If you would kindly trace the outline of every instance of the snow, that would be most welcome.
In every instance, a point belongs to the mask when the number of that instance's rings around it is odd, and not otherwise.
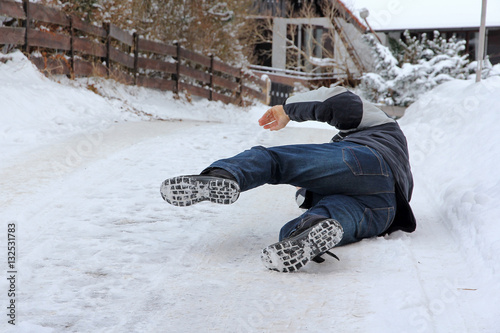
[[[450,28],[479,27],[481,15],[481,0],[442,0],[438,1],[430,0],[411,1],[407,0],[344,0],[344,2],[352,11],[356,15],[360,17],[359,13],[361,9],[366,8],[370,11],[367,20],[374,30],[394,30],[417,29],[435,29]],[[487,15],[486,26],[500,26],[500,0],[487,0]],[[365,21],[360,18],[361,23]]]
[[[16,291],[16,327],[6,323],[8,280],[0,279],[2,317],[0,331],[14,332],[309,332],[496,332],[500,324],[499,249],[498,201],[500,197],[498,113],[500,77],[492,77],[480,83],[454,80],[437,87],[414,103],[400,122],[408,138],[416,186],[412,203],[419,224],[415,234],[398,233],[334,249],[341,262],[331,259],[322,264],[312,263],[296,274],[283,274],[267,270],[260,261],[260,250],[276,241],[281,225],[301,213],[294,201],[295,190],[289,186],[265,186],[242,194],[236,203],[227,207],[204,203],[187,208],[170,206],[160,198],[159,187],[164,178],[199,172],[215,159],[230,156],[252,146],[328,141],[335,132],[318,124],[294,125],[277,132],[267,132],[258,127],[257,120],[267,107],[259,104],[246,108],[199,100],[174,99],[171,93],[124,86],[103,79],[48,79],[39,74],[20,52],[7,55],[13,59],[0,64],[1,97],[0,128],[1,163],[0,170],[3,270],[7,276],[6,224],[16,223],[17,270]]]
[[[497,165],[500,161],[496,146],[498,134],[496,125],[500,120],[498,109],[500,98],[496,92],[500,87],[500,74],[476,85],[470,81],[457,80],[443,84],[421,98],[407,110],[401,125],[410,124],[405,133],[410,137],[418,135],[423,139],[410,141],[410,147],[416,180],[434,194],[437,206],[442,207],[440,211],[449,227],[464,245],[462,249],[467,256],[475,256],[477,260],[485,260],[485,266],[490,268],[495,275],[500,273],[500,261],[494,257],[500,252],[500,241],[494,230],[499,230],[495,217],[500,213],[500,208],[493,203],[500,195],[500,172]]]

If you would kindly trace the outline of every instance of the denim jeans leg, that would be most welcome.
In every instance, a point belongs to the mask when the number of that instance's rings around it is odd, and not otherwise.
[[[379,235],[388,227],[394,216],[395,206],[394,179],[391,170],[379,153],[369,147],[347,142],[331,142],[333,143],[280,146],[269,148],[259,146],[245,151],[231,158],[220,160],[209,166],[224,169],[232,174],[238,182],[242,192],[266,184],[288,184],[305,188],[314,193],[318,200],[313,207],[301,216],[287,223],[280,232],[280,239],[285,238],[295,230],[303,218],[313,215],[336,219],[344,229],[344,237],[339,245],[351,243],[367,237]]]
[[[324,218],[331,218],[337,220],[342,226],[344,233],[343,239],[339,245],[351,243],[359,240],[356,236],[357,230],[357,222],[361,220],[363,214],[364,208],[357,200],[352,197],[341,195],[329,195],[331,196],[326,196],[315,205],[300,216],[284,225],[280,231],[279,239],[280,241],[290,236],[300,225],[303,220],[312,216],[320,216]]]
[[[296,229],[300,227],[302,221],[307,218],[313,216],[319,216],[325,218],[331,218],[336,220],[342,225],[344,233],[343,239],[337,246],[345,245],[351,243],[356,242],[362,239],[377,236],[383,233],[390,225],[395,215],[396,202],[394,193],[385,193],[378,195],[362,196],[358,197],[354,196],[336,195],[325,196],[320,200],[311,208],[297,218],[290,221],[282,227],[279,237],[280,241],[290,236]]]
[[[288,184],[305,188],[321,195],[339,194],[350,195],[362,195],[394,190],[389,167],[378,153],[372,149],[361,145],[347,142],[333,142],[324,144],[310,144],[281,146],[269,148],[258,146],[243,152],[233,157],[215,162],[210,167],[222,168],[231,173],[237,180],[242,191],[248,190],[264,184]]]

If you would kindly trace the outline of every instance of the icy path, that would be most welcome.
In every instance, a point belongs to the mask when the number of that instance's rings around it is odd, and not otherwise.
[[[243,194],[235,205],[224,207],[204,203],[188,208],[171,207],[160,199],[159,186],[163,179],[179,174],[197,173],[214,159],[230,156],[255,144],[270,145],[329,140],[331,132],[315,129],[289,128],[277,133],[266,133],[255,126],[186,122],[119,123],[114,128],[75,138],[19,158],[0,170],[0,183],[2,192],[0,217],[4,224],[15,221],[18,226],[19,269],[18,331],[27,332],[365,332],[495,332],[500,323],[496,317],[500,292],[494,282],[483,278],[483,266],[470,270],[471,265],[431,204],[425,187],[417,187],[413,204],[419,223],[418,231],[410,235],[398,233],[388,237],[368,240],[336,250],[340,263],[330,259],[323,265],[312,264],[298,274],[284,274],[267,271],[259,261],[260,249],[275,241],[282,224],[301,213],[293,201],[294,189],[288,186],[266,186]],[[0,288],[6,291],[6,281],[2,280]],[[0,330],[7,323],[2,319]]]

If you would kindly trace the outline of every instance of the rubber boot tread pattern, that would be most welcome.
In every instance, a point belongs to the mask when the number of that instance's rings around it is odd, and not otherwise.
[[[165,180],[162,184],[160,192],[164,200],[175,206],[189,206],[204,201],[208,201],[219,204],[232,204],[238,199],[240,191],[239,186],[235,181],[218,177],[204,176],[180,176]]]
[[[283,272],[293,272],[298,270],[304,266],[316,256],[329,250],[339,243],[343,234],[342,228],[336,220],[330,219],[326,219],[302,232],[298,235],[266,247],[262,252],[261,258],[265,266],[272,270]]]

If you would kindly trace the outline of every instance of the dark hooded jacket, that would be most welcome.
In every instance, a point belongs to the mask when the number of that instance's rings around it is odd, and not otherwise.
[[[397,205],[395,218],[391,226],[383,233],[389,233],[399,230],[412,233],[416,227],[416,223],[414,215],[409,204],[413,189],[413,179],[410,168],[409,157],[406,139],[397,122],[374,105],[363,100],[357,95],[342,87],[322,88],[293,96],[287,99],[284,104],[285,113],[293,120],[298,122],[310,120],[325,122],[337,128],[340,132],[331,140],[336,141],[347,141],[367,146],[378,151],[389,165],[395,178],[395,188]]]

